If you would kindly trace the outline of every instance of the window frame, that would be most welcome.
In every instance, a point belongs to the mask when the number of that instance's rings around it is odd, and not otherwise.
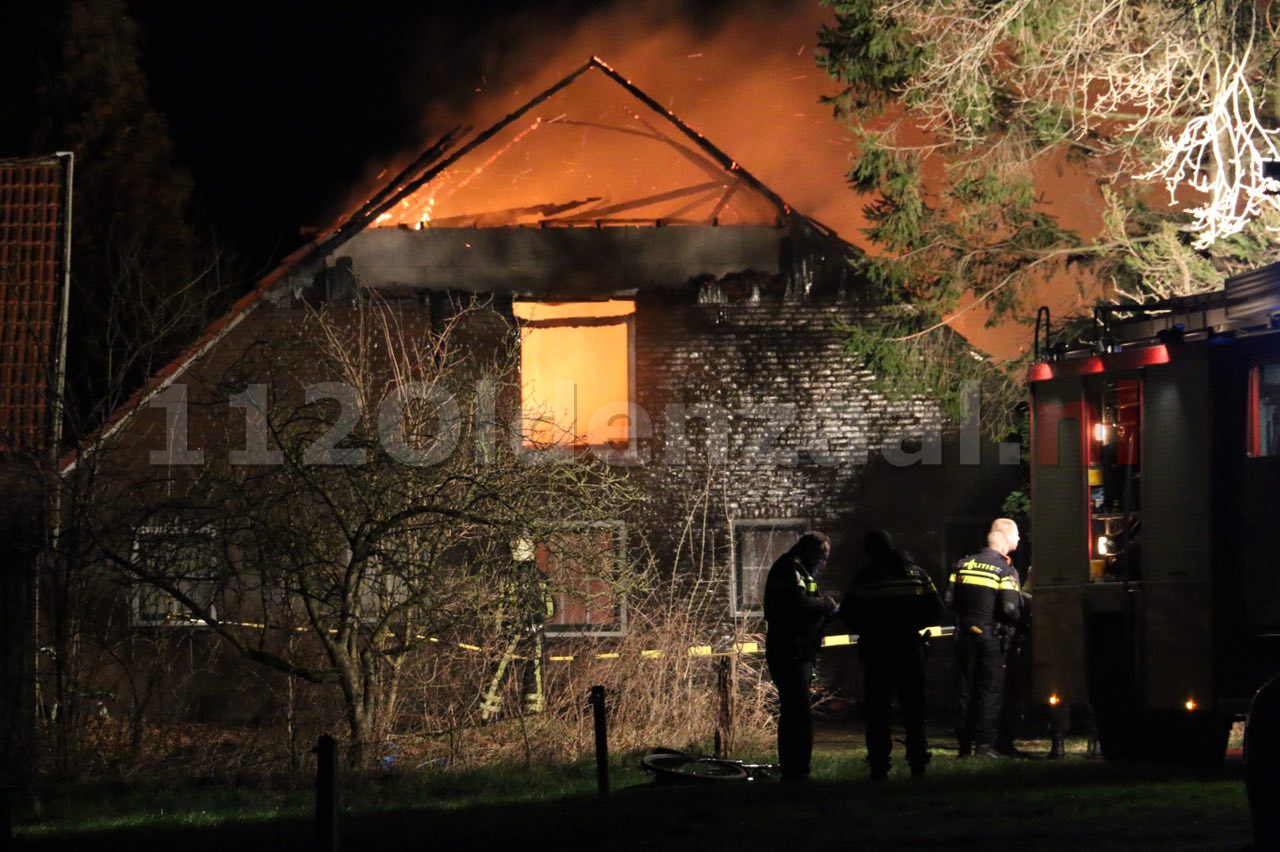
[[[626,594],[620,594],[614,605],[617,616],[616,626],[603,628],[597,625],[583,624],[555,624],[548,620],[543,623],[543,631],[548,638],[618,638],[626,635],[629,630],[627,599]],[[625,522],[609,520],[574,524],[555,525],[531,536],[535,550],[535,562],[537,545],[543,542],[542,537],[561,532],[587,531],[607,529],[614,533],[614,554],[615,566],[620,574],[626,565],[627,543],[627,528]],[[557,593],[553,589],[552,593],[553,600],[568,592]]]
[[[628,424],[627,445],[621,449],[612,442],[592,443],[553,444],[544,448],[527,445],[522,434],[519,441],[522,452],[530,453],[562,451],[608,453],[613,463],[634,463],[639,457],[637,422],[636,344],[638,304],[634,290],[597,297],[568,300],[555,300],[533,295],[515,295],[512,304],[571,304],[616,301],[629,301],[633,310],[619,322],[626,327],[626,353]],[[523,392],[524,372],[523,331],[527,321],[517,317],[518,376],[521,384],[520,413],[520,424],[526,423]],[[575,399],[575,429],[580,418]],[[588,426],[590,421],[591,412],[587,418]]]
[[[1263,452],[1262,444],[1261,413],[1261,389],[1263,373],[1269,367],[1280,368],[1280,358],[1268,357],[1254,358],[1250,363],[1247,379],[1246,428],[1246,457],[1250,459],[1280,458],[1280,440],[1271,452]]]
[[[732,547],[732,562],[730,571],[729,594],[730,610],[735,618],[744,619],[759,618],[763,616],[763,586],[759,604],[752,606],[742,606],[742,546],[741,532],[745,530],[758,530],[793,531],[796,538],[813,530],[810,518],[791,517],[785,518],[730,519],[730,536]],[[767,565],[762,567],[767,576],[767,571],[771,565]]]
[[[183,605],[169,592],[152,583],[136,579],[132,584],[129,602],[130,623],[133,628],[148,629],[179,628],[195,629],[209,627],[209,621],[191,616]],[[210,601],[209,608],[214,619],[221,620],[216,599],[216,555],[213,551],[215,544],[214,531],[207,529],[191,530],[176,526],[147,526],[136,531],[131,546],[131,560],[137,565],[141,558],[144,541],[180,537],[185,537],[189,540],[199,536],[209,543],[211,557],[208,562],[209,574],[208,584],[213,587],[214,599]],[[180,610],[161,619],[143,618],[143,600],[144,596],[154,596],[157,602],[172,603]],[[182,578],[181,582],[193,585],[206,581]]]

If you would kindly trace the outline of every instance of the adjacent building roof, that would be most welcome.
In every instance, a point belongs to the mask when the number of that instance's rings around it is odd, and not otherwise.
[[[70,155],[56,155],[38,158],[0,160],[0,452],[29,452],[44,449],[54,438],[55,400],[60,392],[59,379],[67,281]]]

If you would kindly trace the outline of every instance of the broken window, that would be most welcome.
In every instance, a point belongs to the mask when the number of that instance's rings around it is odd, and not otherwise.
[[[796,519],[777,520],[747,520],[734,522],[732,530],[735,554],[732,591],[734,610],[736,615],[757,614],[763,612],[763,598],[767,574],[773,563],[796,543],[797,539],[809,529],[807,521]]]
[[[1280,456],[1280,362],[1255,366],[1250,370],[1249,393],[1248,452],[1251,457]]]
[[[218,614],[215,600],[217,593],[216,569],[218,557],[213,537],[206,533],[175,530],[144,530],[134,542],[134,560],[143,576],[156,578],[154,582],[140,582],[131,601],[134,626],[200,626],[208,624],[170,592],[155,583],[162,582],[169,584],[215,618]]]
[[[534,550],[535,564],[547,581],[554,606],[551,614],[545,621],[547,631],[563,634],[598,635],[618,634],[625,631],[626,612],[621,580],[624,534],[621,524],[607,524],[556,531],[537,541]]]
[[[632,419],[629,412],[633,396],[632,349],[635,303],[626,299],[585,302],[516,302],[513,310],[521,325],[521,378],[524,446],[529,447],[573,446],[578,447],[611,445],[616,448],[629,448],[632,443]]]

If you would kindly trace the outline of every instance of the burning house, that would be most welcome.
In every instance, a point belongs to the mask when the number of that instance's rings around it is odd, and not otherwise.
[[[710,565],[730,636],[757,631],[764,575],[772,561],[806,529],[824,530],[834,539],[831,591],[837,591],[858,559],[862,534],[868,527],[887,527],[939,579],[952,559],[976,546],[1017,478],[1015,447],[984,445],[976,427],[945,433],[938,405],[927,399],[890,399],[873,388],[873,378],[845,347],[846,327],[876,311],[875,299],[848,261],[856,251],[829,228],[801,214],[738,163],[607,65],[594,58],[493,126],[469,137],[453,132],[389,180],[359,209],[291,256],[109,422],[99,438],[98,467],[123,481],[175,465],[192,467],[222,439],[242,448],[252,444],[248,425],[227,433],[209,412],[235,406],[242,421],[249,415],[252,387],[270,383],[268,361],[245,354],[284,329],[296,329],[316,304],[341,309],[375,293],[407,318],[403,328],[439,329],[452,322],[478,346],[509,345],[517,353],[518,399],[497,398],[497,417],[518,420],[525,452],[589,453],[611,465],[642,496],[640,512],[598,505],[589,533],[607,559],[623,565],[642,547],[661,565]],[[625,599],[599,600],[587,569],[578,590],[560,590],[547,632],[607,638],[627,631]],[[216,615],[210,604],[192,619],[196,579],[148,597],[132,609],[135,626],[200,625]],[[512,557],[546,563],[536,543],[512,542]],[[163,533],[134,545],[135,555],[165,546]]]

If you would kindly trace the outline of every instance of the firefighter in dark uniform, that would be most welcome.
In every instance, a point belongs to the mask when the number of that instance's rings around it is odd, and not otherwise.
[[[866,704],[866,744],[872,781],[886,780],[891,762],[890,710],[893,693],[896,688],[906,733],[906,756],[913,777],[923,776],[930,758],[925,729],[925,640],[920,631],[940,623],[944,608],[934,585],[926,571],[913,564],[903,552],[895,550],[889,532],[878,530],[867,533],[863,544],[869,562],[857,574],[841,605],[841,616],[858,638],[859,655],[864,669],[864,697]]]
[[[766,661],[779,698],[778,745],[779,762],[783,781],[801,781],[809,776],[812,748],[812,724],[810,689],[817,650],[821,643],[823,627],[837,609],[833,600],[818,594],[816,576],[823,568],[830,552],[830,542],[824,534],[811,532],[805,534],[772,565],[766,579],[764,598],[764,615],[767,623]]]
[[[958,562],[952,572],[943,601],[955,611],[957,623],[955,631],[957,679],[959,755],[963,758],[973,754],[986,757],[1000,757],[995,747],[1005,674],[1007,642],[1020,619],[1021,597],[1017,573],[1008,560],[1009,543],[1004,533],[992,530],[988,535],[985,549]]]

